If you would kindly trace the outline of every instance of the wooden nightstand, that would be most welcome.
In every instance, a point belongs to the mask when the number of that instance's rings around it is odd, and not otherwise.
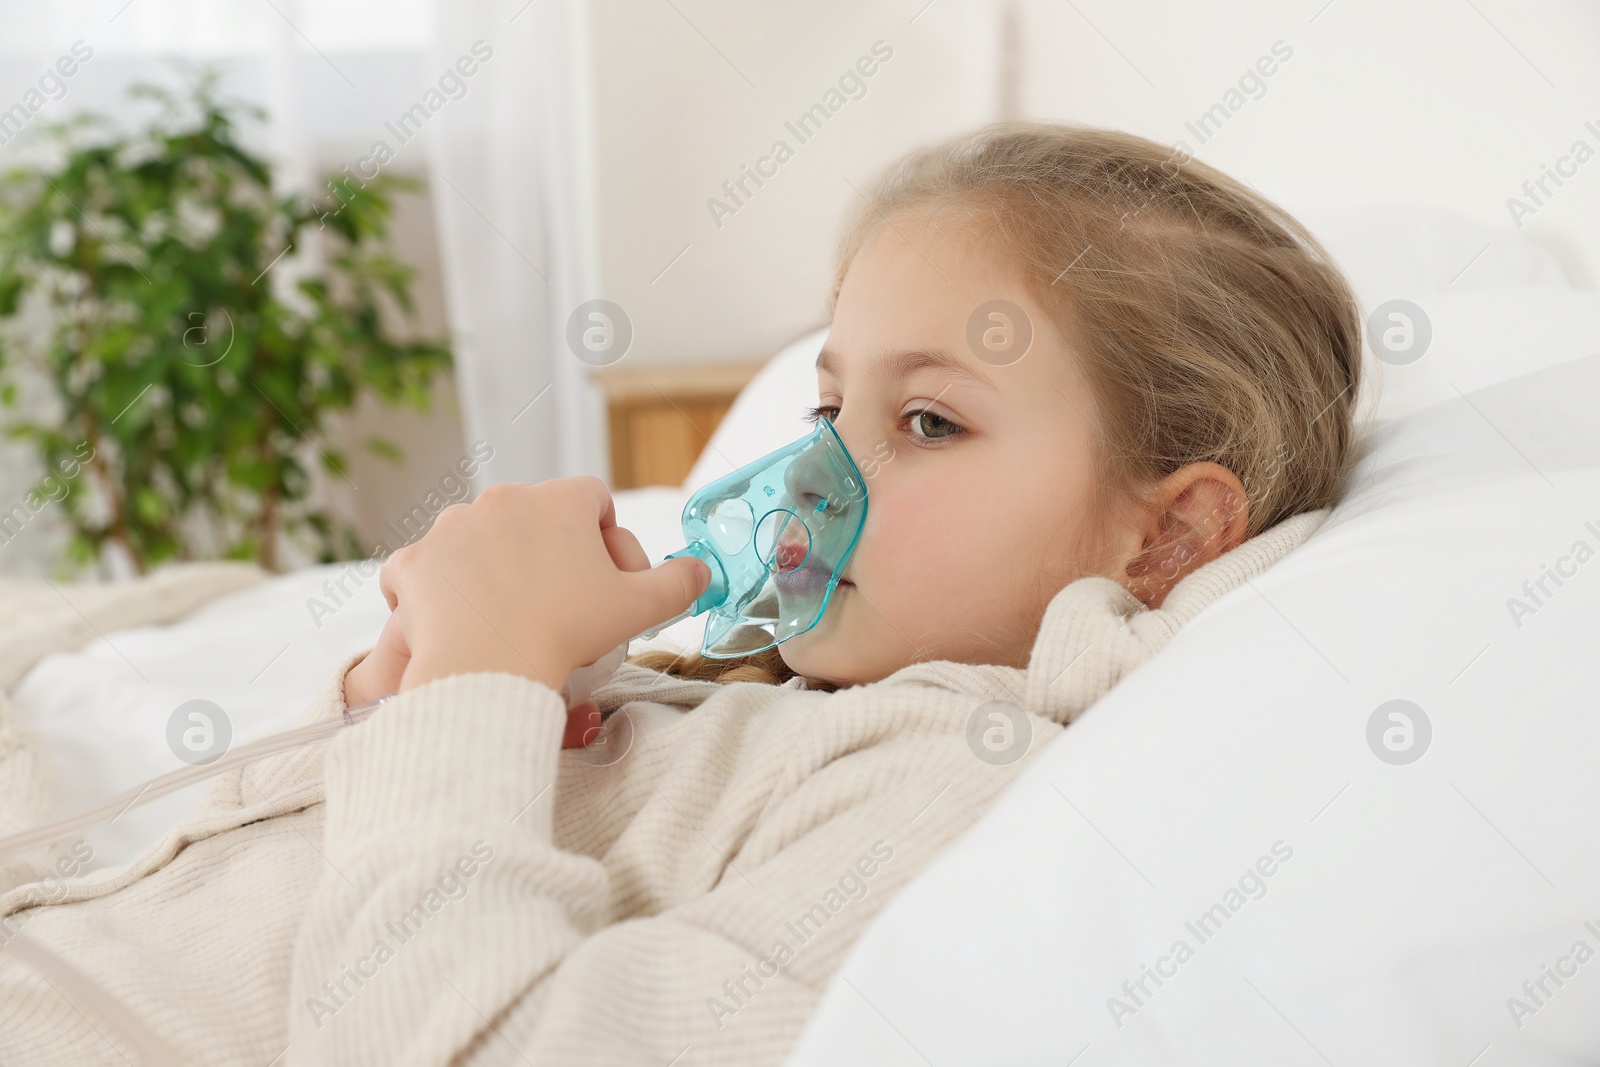
[[[682,364],[661,367],[605,368],[592,373],[607,395],[612,489],[622,489],[653,485],[677,485],[682,482],[738,394],[765,362],[746,363]]]

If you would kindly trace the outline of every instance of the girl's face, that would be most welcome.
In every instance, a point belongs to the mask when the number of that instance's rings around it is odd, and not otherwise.
[[[1078,576],[1100,572],[1101,560],[1077,558],[1078,547],[1090,536],[1090,504],[1097,440],[1094,402],[1071,351],[1011,271],[991,254],[970,224],[942,227],[926,213],[885,224],[849,265],[817,371],[820,416],[829,418],[867,480],[867,520],[832,602],[816,627],[777,646],[784,661],[800,674],[844,685],[874,682],[915,661],[946,660],[1025,667],[1044,612],[1055,593]]]

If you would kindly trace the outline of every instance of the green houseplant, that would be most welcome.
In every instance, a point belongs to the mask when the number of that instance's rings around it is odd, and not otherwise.
[[[79,569],[117,551],[140,573],[165,560],[217,556],[257,560],[271,570],[282,566],[281,539],[292,536],[320,561],[361,555],[353,528],[309,503],[314,464],[347,479],[345,457],[329,442],[328,417],[353,406],[364,392],[426,411],[432,378],[451,364],[444,342],[399,339],[387,324],[412,316],[411,269],[396,259],[387,243],[393,193],[419,183],[380,174],[369,181],[343,176],[320,201],[274,192],[271,164],[239,141],[241,123],[266,118],[260,109],[218,99],[215,70],[198,70],[181,93],[142,83],[129,91],[158,109],[143,130],[119,131],[96,115],[45,128],[56,164],[14,169],[0,178],[0,395],[11,411],[8,434],[32,442],[52,484],[76,476],[60,502],[71,528],[64,562]],[[307,243],[320,243],[322,268],[288,285],[272,277]],[[18,382],[25,373],[48,382],[53,406],[26,400]],[[365,445],[392,460],[400,457],[394,443],[374,438]]]

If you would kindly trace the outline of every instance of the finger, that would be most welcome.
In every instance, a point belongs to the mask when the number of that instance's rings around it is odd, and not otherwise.
[[[380,590],[386,601],[392,614],[398,608],[398,558],[401,553],[397,552],[390,555],[380,568],[379,580]]]
[[[599,528],[603,531],[616,527],[614,503],[610,490],[601,479],[591,476],[574,476],[566,479],[580,493],[596,515]]]
[[[633,629],[637,631],[676,616],[691,606],[708,587],[711,572],[708,565],[696,557],[687,555],[672,558],[653,568],[623,576],[636,590],[629,600],[638,612]]]
[[[650,566],[649,558],[633,533],[625,528],[617,526],[602,530],[602,535],[612,559],[619,569],[632,572],[647,570]]]
[[[561,748],[585,748],[601,730],[601,715],[599,709],[590,701],[569,710]]]
[[[405,659],[409,659],[411,652],[405,636],[399,612],[393,612],[385,624],[380,634],[378,645],[388,648],[397,656]]]
[[[429,532],[438,527],[448,519],[453,521],[469,508],[470,503],[466,501],[456,501],[443,508],[435,518],[429,528]]]

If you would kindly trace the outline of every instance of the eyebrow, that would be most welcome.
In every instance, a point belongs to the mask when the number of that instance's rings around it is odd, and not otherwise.
[[[1000,391],[993,381],[973,369],[959,357],[939,350],[923,350],[919,349],[897,353],[882,360],[878,373],[893,380],[906,377],[920,370],[929,369],[942,370],[954,377],[994,392]],[[816,371],[836,373],[837,355],[823,348],[816,362]]]

